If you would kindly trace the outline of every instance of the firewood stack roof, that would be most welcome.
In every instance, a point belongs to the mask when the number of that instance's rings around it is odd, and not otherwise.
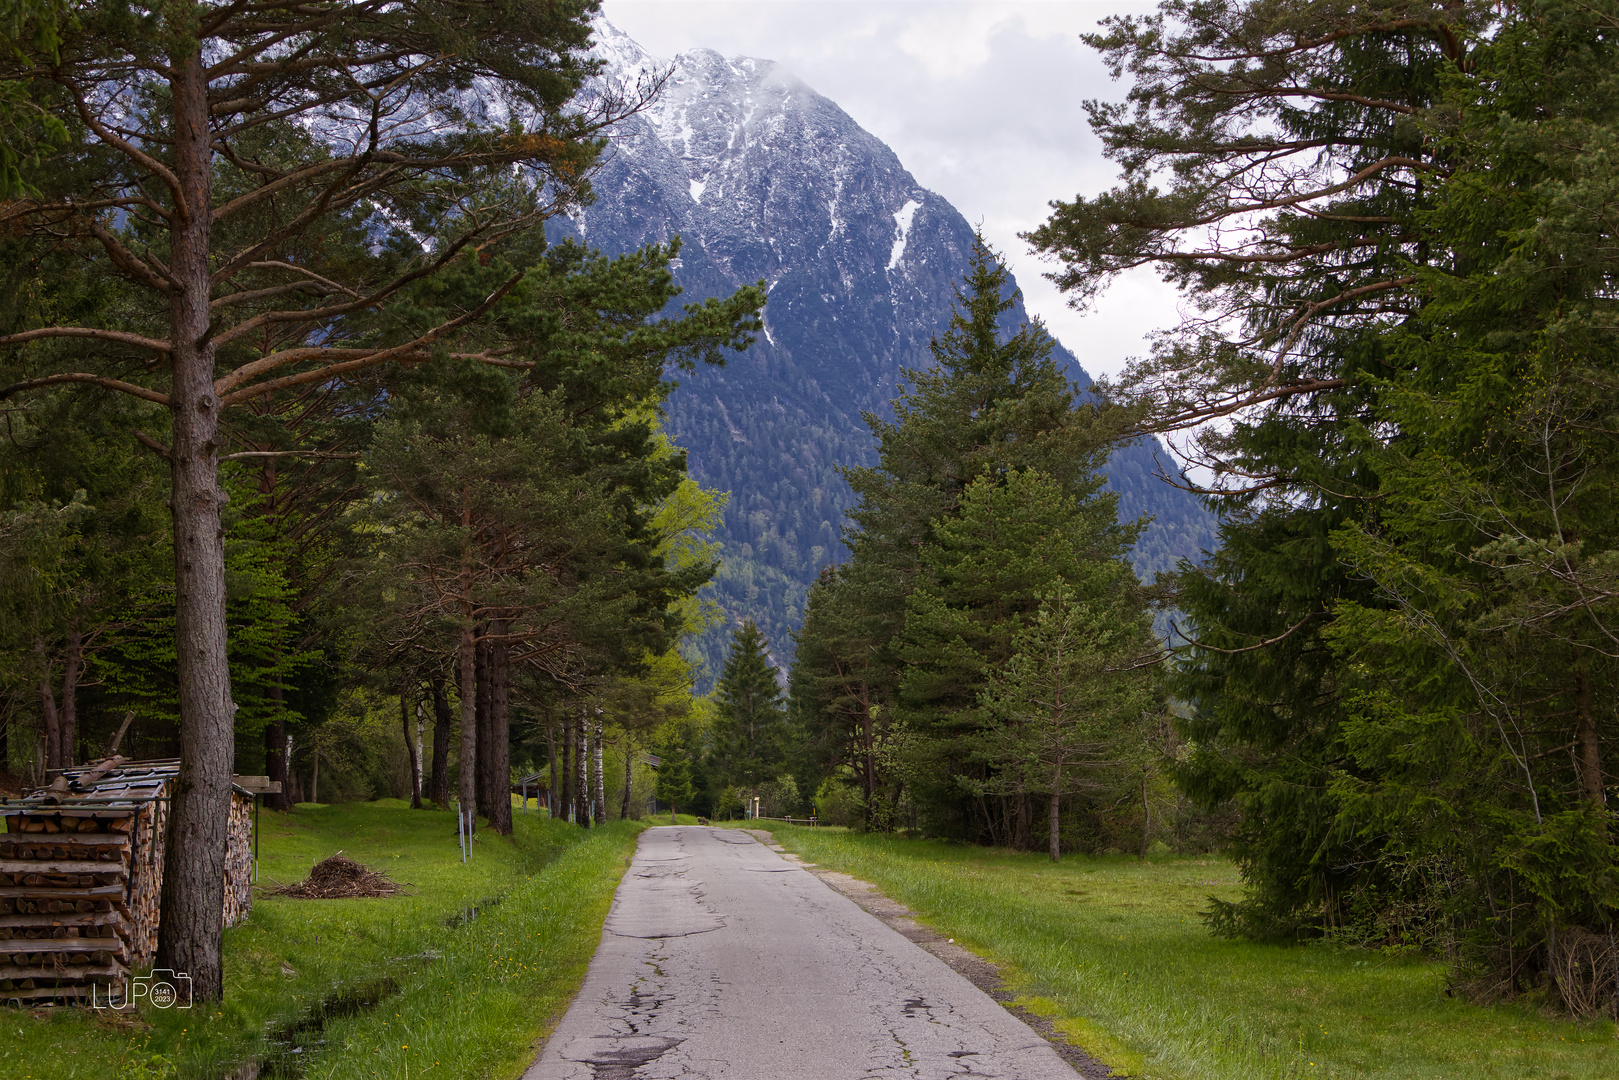
[[[114,757],[91,765],[61,770],[50,785],[20,798],[0,799],[6,829],[0,837],[0,1001],[33,1004],[122,997],[131,970],[151,962],[155,952],[169,796],[180,765],[177,760],[131,762]],[[251,799],[239,786],[232,797],[225,909],[228,924],[251,909]]]

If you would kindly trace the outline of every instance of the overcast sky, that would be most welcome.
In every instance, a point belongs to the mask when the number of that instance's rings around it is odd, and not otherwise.
[[[1155,5],[1117,0],[604,0],[604,15],[654,55],[666,58],[696,48],[778,61],[892,147],[920,184],[946,197],[971,223],[981,222],[988,237],[1007,259],[1025,293],[1026,303],[1095,375],[1116,373],[1127,357],[1145,352],[1143,333],[1174,321],[1175,294],[1147,273],[1120,281],[1087,313],[1074,312],[1042,274],[1047,268],[1017,236],[1043,222],[1050,200],[1095,193],[1111,185],[1116,171],[1088,129],[1082,103],[1089,98],[1118,98],[1125,88],[1111,81],[1095,53],[1078,39],[1108,14],[1150,11]]]

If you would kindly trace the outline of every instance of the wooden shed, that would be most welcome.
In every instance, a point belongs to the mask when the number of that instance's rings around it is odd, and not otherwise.
[[[131,762],[117,758],[58,772],[51,785],[16,799],[0,800],[6,830],[0,837],[0,1001],[21,1004],[70,1003],[96,995],[97,1001],[122,1001],[131,972],[151,963],[156,951],[169,803],[179,766],[178,760]],[[254,793],[238,783],[232,791],[223,914],[228,927],[251,912],[254,869]]]

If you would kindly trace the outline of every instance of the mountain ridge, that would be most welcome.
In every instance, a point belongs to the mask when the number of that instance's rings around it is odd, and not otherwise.
[[[552,231],[613,254],[680,235],[684,243],[675,273],[687,303],[763,280],[768,293],[763,332],[751,348],[722,367],[688,375],[668,403],[669,436],[688,451],[692,474],[706,486],[731,492],[720,537],[723,560],[712,594],[732,623],[751,616],[767,631],[778,663],[789,659],[805,593],[819,567],[842,558],[841,529],[853,496],[837,467],[875,464],[874,445],[861,413],[886,413],[904,370],[930,364],[929,342],[949,323],[955,288],[966,271],[975,233],[949,201],[919,184],[891,148],[777,62],[696,49],[662,61],[601,17],[594,53],[607,62],[604,78],[633,85],[649,71],[668,72],[663,91],[649,108],[619,126],[594,181],[595,202],[554,223]],[[1134,553],[1138,573],[1166,569],[1213,543],[1213,519],[1195,498],[1154,478],[1156,440],[1120,448],[1108,462],[1109,486],[1120,494],[1120,517],[1156,516]],[[692,644],[707,683],[718,670],[728,626]],[[1053,354],[1081,390],[1092,382],[1076,356],[1059,341]],[[1029,320],[1019,296],[1007,317],[1008,330]]]

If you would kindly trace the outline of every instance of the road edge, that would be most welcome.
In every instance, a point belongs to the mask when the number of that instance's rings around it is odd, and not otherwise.
[[[799,866],[916,945],[929,952],[1000,1004],[1006,1011],[1040,1035],[1057,1054],[1085,1080],[1118,1080],[1127,1074],[1115,1073],[1113,1069],[1068,1040],[1057,1028],[1050,1017],[1032,1012],[1016,1003],[1016,996],[1003,977],[999,965],[945,938],[919,921],[915,912],[882,893],[874,884],[806,861],[777,843],[771,831],[750,828],[744,830],[789,862]]]

